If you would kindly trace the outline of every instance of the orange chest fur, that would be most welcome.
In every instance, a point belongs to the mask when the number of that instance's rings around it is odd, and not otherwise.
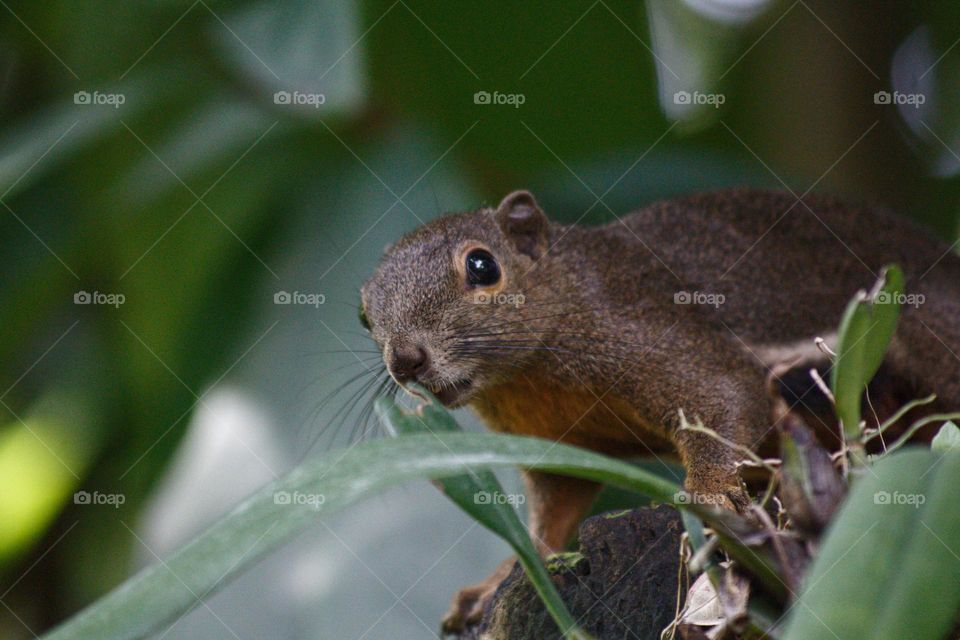
[[[579,387],[566,387],[546,379],[519,376],[514,380],[491,388],[474,402],[473,406],[489,428],[495,431],[546,438],[600,451],[629,454],[668,450],[672,448],[669,442],[654,425],[647,424],[624,398]]]

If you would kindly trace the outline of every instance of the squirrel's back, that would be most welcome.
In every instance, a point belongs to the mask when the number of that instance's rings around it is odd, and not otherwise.
[[[908,277],[908,291],[949,298],[960,306],[960,259],[944,244],[910,221],[882,209],[847,204],[829,196],[807,196],[800,200],[781,190],[737,189],[704,193],[655,203],[602,227],[567,234],[572,253],[594,255],[599,277],[607,283],[611,295],[640,298],[655,290],[660,297],[674,292],[716,303],[712,312],[746,340],[766,341],[799,339],[837,326],[844,307],[855,291],[871,287],[885,264],[898,263]]]

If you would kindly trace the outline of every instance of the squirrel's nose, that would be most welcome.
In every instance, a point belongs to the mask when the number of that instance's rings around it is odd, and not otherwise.
[[[429,367],[429,357],[427,351],[422,347],[418,345],[404,345],[394,349],[390,368],[393,375],[399,382],[405,382],[416,379],[424,373]]]

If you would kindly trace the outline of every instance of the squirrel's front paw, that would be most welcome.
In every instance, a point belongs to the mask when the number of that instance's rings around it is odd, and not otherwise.
[[[455,634],[463,632],[467,627],[480,621],[485,607],[492,598],[502,580],[509,574],[515,563],[515,558],[510,558],[502,563],[488,578],[481,582],[464,588],[457,592],[452,601],[450,608],[443,618],[441,628],[443,634]]]
[[[739,478],[735,475],[721,476],[717,474],[704,477],[698,474],[688,474],[685,484],[685,489],[692,495],[692,499],[699,503],[718,506],[741,513],[745,512],[751,503],[749,495]]]

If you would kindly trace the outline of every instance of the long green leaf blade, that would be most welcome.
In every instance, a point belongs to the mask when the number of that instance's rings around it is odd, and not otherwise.
[[[850,302],[843,316],[838,334],[837,356],[831,371],[831,389],[835,398],[837,415],[842,422],[846,438],[850,443],[858,438],[861,413],[861,399],[864,389],[879,369],[898,322],[901,297],[905,287],[903,273],[897,265],[891,265],[884,269],[872,293],[861,292]]]
[[[43,638],[47,640],[128,640],[159,631],[237,574],[311,524],[319,516],[325,516],[372,495],[410,480],[443,478],[486,469],[518,466],[583,478],[643,493],[655,501],[674,504],[681,487],[640,468],[585,450],[537,438],[490,434],[453,433],[421,435],[364,443],[345,452],[335,451],[306,463],[254,494],[221,520],[159,565],[150,566]],[[724,542],[726,550],[746,569],[761,578],[774,594],[782,595],[784,588],[768,555],[761,549],[748,548],[738,541],[741,521],[734,513],[687,504],[680,504],[708,522]]]
[[[548,611],[566,637],[588,639],[589,635],[577,626],[575,620],[566,607],[522,522],[510,504],[496,499],[503,494],[502,487],[494,474],[489,471],[476,471],[470,473],[434,481],[441,491],[469,515],[510,544]],[[430,395],[429,400],[413,411],[405,411],[389,398],[379,398],[376,407],[381,420],[393,434],[401,436],[405,434],[459,432],[461,428],[448,412],[439,407],[435,399]]]
[[[353,503],[404,482],[426,478],[433,479],[463,474],[465,470],[517,466],[528,466],[640,490],[661,502],[670,502],[678,486],[635,467],[586,451],[540,439],[488,434],[430,434],[364,443],[346,452],[335,451],[304,464],[258,492],[162,563],[147,568],[46,636],[44,640],[123,640],[144,637],[162,629],[247,567],[312,523],[319,516],[326,516]],[[298,495],[316,499],[297,499]]]

